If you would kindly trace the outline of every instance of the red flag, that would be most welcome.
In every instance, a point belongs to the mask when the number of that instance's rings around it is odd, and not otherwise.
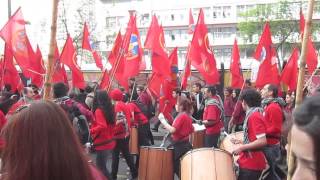
[[[218,83],[219,81],[219,73],[216,66],[216,62],[213,53],[209,47],[208,32],[206,25],[204,21],[204,14],[202,9],[200,9],[199,17],[191,43],[189,54],[189,56],[191,59],[191,63],[200,73],[201,74],[208,85],[212,85]]]
[[[171,66],[171,84],[172,88],[177,88],[178,86],[177,75],[179,70],[178,69],[178,59],[177,52],[177,48],[178,47],[174,48],[169,57],[169,59]]]
[[[158,23],[158,21],[155,15],[154,15],[150,26],[148,30],[144,48],[151,50],[152,54],[152,72],[155,73],[168,77],[170,77],[170,62],[168,58],[168,56],[165,49],[165,43],[163,29]]]
[[[186,58],[185,69],[184,69],[182,78],[181,83],[181,88],[182,90],[186,89],[187,85],[187,81],[189,77],[191,74],[191,64],[190,60],[191,60],[189,57],[190,44],[189,44],[187,53]]]
[[[101,69],[102,71],[103,69],[102,58],[101,57],[97,51],[93,50],[92,53],[94,59],[97,67]]]
[[[32,83],[38,86],[38,87],[42,87],[45,73],[46,71],[43,60],[41,52],[39,48],[39,46],[37,46],[37,48],[35,56],[33,59],[30,59],[30,66],[28,70],[31,72],[31,77]]]
[[[88,51],[92,51],[91,44],[90,46],[89,33],[88,28],[86,22],[84,24],[83,36],[82,41],[82,48],[88,50]]]
[[[6,43],[5,45],[4,58],[2,64],[2,70],[1,74],[2,78],[2,82],[1,86],[3,87],[4,85],[9,84],[11,87],[11,91],[13,92],[18,89],[18,86],[21,80],[19,74],[14,65],[13,60],[13,55],[12,51],[8,45]]]
[[[234,88],[242,88],[244,81],[243,76],[241,71],[240,56],[238,47],[237,42],[237,40],[235,39],[232,52],[232,57],[230,66],[231,78],[231,87]]]
[[[0,31],[0,35],[10,48],[11,49],[16,61],[21,68],[24,73],[29,66],[29,60],[31,56],[29,54],[28,50],[28,46],[31,46],[26,33],[25,26],[25,21],[20,7],[10,18],[3,28]]]
[[[103,75],[102,80],[100,84],[100,88],[102,89],[106,89],[108,86],[110,82],[109,75],[107,71],[108,70],[105,70]]]
[[[188,30],[188,34],[193,34],[194,30],[194,21],[192,13],[192,11],[190,8],[189,13],[189,23]]]
[[[73,87],[76,87],[80,89],[84,89],[85,85],[85,83],[82,72],[81,72],[80,68],[77,63],[76,51],[73,45],[73,43],[72,38],[68,34],[66,42],[60,57],[62,63],[68,66],[70,69],[72,73],[72,79]]]
[[[294,48],[294,49],[288,61],[288,62],[284,68],[281,75],[281,80],[284,84],[288,85],[290,91],[295,91],[297,86],[298,68],[298,63],[299,53],[298,48]]]
[[[68,84],[68,81],[66,72],[63,64],[61,64],[60,59],[59,51],[57,45],[55,41],[55,46],[54,63],[54,71],[53,75],[52,80],[53,83],[64,82],[66,84]]]
[[[257,46],[254,54],[254,58],[259,61],[260,61],[260,64],[258,73],[256,81],[256,87],[262,88],[265,85],[270,83],[273,84],[278,85],[279,83],[279,76],[277,68],[275,54],[275,50],[272,46],[271,32],[270,31],[269,23],[267,22],[265,25],[264,30],[260,38],[260,40],[258,46]]]
[[[136,17],[134,16],[130,16],[130,18],[125,35],[123,40],[122,47],[125,51],[125,53],[123,57],[124,58],[124,62],[123,77],[128,78],[134,77],[134,76],[138,75],[141,69],[141,64],[143,64],[143,54],[142,45],[141,47],[139,32],[136,25]]]
[[[154,97],[160,97],[160,90],[162,85],[165,81],[165,78],[162,76],[158,74],[152,73],[152,74],[149,80],[148,87],[147,87],[150,91]]]
[[[307,51],[306,58],[306,62],[308,69],[309,74],[313,74],[314,70],[317,68],[318,62],[316,49],[315,49],[310,35],[308,38],[307,47],[308,53]],[[302,9],[300,9],[300,35],[301,39],[302,39],[304,31],[305,23],[304,15],[303,14]]]

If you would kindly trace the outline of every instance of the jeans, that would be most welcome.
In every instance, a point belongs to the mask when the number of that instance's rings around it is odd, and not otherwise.
[[[113,179],[117,179],[117,176],[119,164],[119,158],[120,150],[123,155],[129,168],[130,168],[131,174],[133,178],[137,177],[138,172],[134,165],[132,156],[129,152],[129,137],[122,139],[117,139],[116,142],[116,146],[112,154],[112,175]]]
[[[237,180],[259,180],[260,177],[262,173],[262,171],[258,171],[246,169],[241,169],[240,167],[239,175]]]
[[[218,148],[217,146],[220,135],[220,133],[216,134],[210,134],[212,135],[205,134],[205,140],[204,147],[213,147]]]
[[[265,155],[265,156],[270,168],[269,169],[269,174],[263,179],[266,180],[281,180],[281,179],[276,172],[277,160],[280,159],[280,145],[269,145],[265,147],[264,147],[263,151]]]
[[[97,155],[96,158],[96,164],[97,166],[101,171],[107,178],[108,179],[112,179],[112,178],[109,171],[107,167],[107,160],[109,156],[110,158],[112,154],[112,150],[96,150]]]

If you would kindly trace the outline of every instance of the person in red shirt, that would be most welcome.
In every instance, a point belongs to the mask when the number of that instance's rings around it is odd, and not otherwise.
[[[224,116],[223,113],[223,105],[220,100],[220,97],[217,96],[217,91],[215,87],[214,86],[210,86],[205,88],[205,98],[206,98],[204,111],[203,116],[202,124],[204,124],[206,128],[205,135],[205,147],[216,147],[217,149],[218,138],[219,140],[221,130],[223,127],[222,117]]]
[[[231,118],[229,122],[228,129],[229,127],[228,131],[231,132],[236,131],[234,132],[241,131],[242,131],[242,127],[245,115],[245,111],[243,109],[241,100],[239,98],[241,90],[242,89],[234,89],[232,93],[233,103],[234,101],[234,110],[232,114]]]
[[[264,152],[270,168],[266,173],[268,173],[266,180],[280,180],[279,176],[276,172],[277,164],[277,160],[281,159],[280,141],[281,137],[282,124],[284,119],[284,114],[282,108],[286,104],[282,98],[278,97],[278,86],[271,84],[266,84],[261,91],[262,99],[263,97],[262,106],[264,109],[263,116],[264,114],[264,119],[266,126],[266,133],[267,141],[268,145],[264,148]]]
[[[171,126],[165,119],[163,114],[162,113],[158,116],[161,122],[164,126],[171,134],[171,135],[173,142],[172,146],[174,147],[174,170],[177,175],[180,176],[180,158],[187,152],[191,149],[192,149],[192,145],[190,144],[189,139],[190,134],[194,132],[194,128],[192,124],[191,112],[192,106],[191,102],[186,98],[180,97],[178,103],[176,104],[176,108],[179,113]]]
[[[228,87],[224,89],[224,112],[225,114],[224,127],[227,131],[229,128],[228,129],[229,122],[231,118],[232,114],[234,110],[235,104],[232,97],[232,90],[233,92],[232,88]]]
[[[114,138],[115,116],[114,108],[108,95],[106,91],[102,91],[98,90],[95,94],[93,101],[93,106],[94,118],[91,125],[90,131],[93,141],[93,145],[95,149],[97,154],[96,161],[97,166],[108,179],[113,179],[109,172],[107,168],[107,163],[108,157],[112,156],[112,150],[115,148],[116,144],[113,138]]]
[[[248,89],[243,92],[241,96],[242,100],[242,105],[246,112],[246,116],[244,122],[244,130],[243,145],[239,146],[233,153],[235,154],[239,154],[238,164],[240,168],[238,180],[258,180],[260,177],[263,170],[265,169],[266,165],[265,157],[263,151],[260,149],[267,145],[266,134],[266,129],[262,114],[262,108],[260,107],[261,101],[261,97],[258,91],[252,89]],[[238,143],[236,139],[232,139],[232,143]]]
[[[125,159],[129,168],[130,168],[131,174],[133,179],[137,177],[138,173],[136,167],[135,167],[133,162],[133,158],[129,151],[129,147],[130,131],[131,124],[130,119],[131,121],[130,111],[126,104],[123,101],[124,97],[122,91],[119,89],[115,89],[110,92],[110,96],[114,103],[114,107],[116,116],[116,125],[114,131],[114,137],[116,140],[116,145],[112,155],[112,178],[117,180],[117,176],[119,164],[119,158],[120,152],[121,152]]]

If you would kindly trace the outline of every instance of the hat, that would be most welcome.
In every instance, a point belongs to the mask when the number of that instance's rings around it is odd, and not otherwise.
[[[119,89],[115,89],[111,91],[110,94],[111,99],[117,101],[122,101],[123,99],[123,94],[121,90]]]

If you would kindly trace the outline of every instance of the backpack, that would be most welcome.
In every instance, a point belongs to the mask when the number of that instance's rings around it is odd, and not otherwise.
[[[134,101],[134,102],[145,116],[149,119],[150,119],[154,116],[155,112],[155,110],[153,106],[152,105],[148,106],[139,101]]]
[[[90,133],[89,126],[87,120],[87,118],[82,114],[81,114],[80,110],[77,106],[77,103],[71,100],[71,104],[66,103],[66,101],[62,101],[60,104],[60,105],[64,110],[67,114],[74,130],[78,137],[80,141],[80,143],[84,145],[85,144],[90,141]]]

